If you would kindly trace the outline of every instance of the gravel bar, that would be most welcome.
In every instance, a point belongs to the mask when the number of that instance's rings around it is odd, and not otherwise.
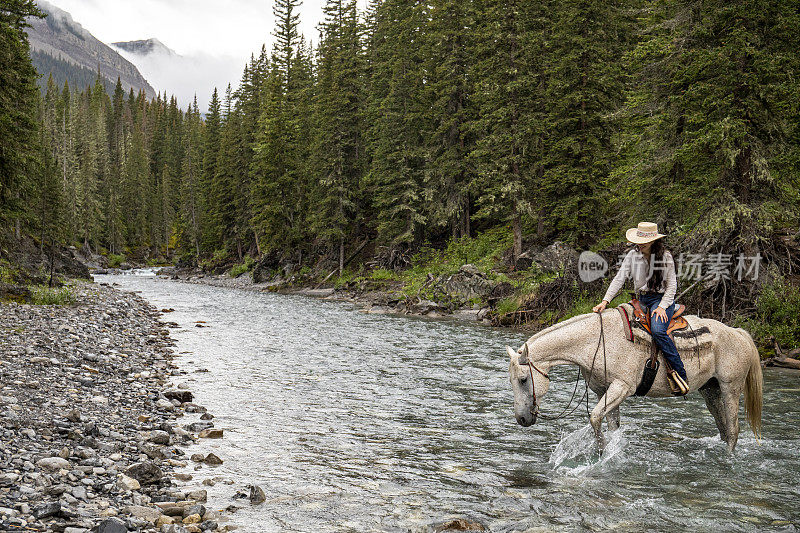
[[[214,426],[209,413],[202,424],[177,424],[185,413],[204,413],[206,409],[193,403],[191,391],[167,386],[170,380],[183,373],[172,362],[172,341],[158,311],[137,295],[90,282],[73,285],[78,304],[67,306],[39,306],[11,303],[0,303],[0,531],[52,531],[64,533],[150,531],[169,533],[234,530],[236,526],[220,524],[226,519],[217,512],[205,508],[207,491],[188,485],[192,475],[178,472],[190,462],[188,447],[198,439],[197,433]]]

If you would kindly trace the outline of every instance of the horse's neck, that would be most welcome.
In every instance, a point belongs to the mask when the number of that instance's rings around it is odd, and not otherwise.
[[[549,367],[560,365],[576,365],[582,368],[589,368],[594,350],[598,342],[600,332],[599,327],[599,319],[595,312],[570,319],[561,326],[557,325],[549,331],[545,330],[531,341],[529,348],[534,355],[535,362],[547,363]],[[604,317],[604,321],[608,322],[608,317]]]

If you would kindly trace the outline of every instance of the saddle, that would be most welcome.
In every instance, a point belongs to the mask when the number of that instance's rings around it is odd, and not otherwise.
[[[636,396],[644,396],[651,388],[660,365],[658,358],[659,349],[655,342],[651,342],[651,351],[650,356],[646,363],[642,379],[635,393]],[[649,313],[644,311],[638,299],[634,298],[627,303],[633,307],[633,323],[642,328],[652,335]],[[687,306],[679,303],[668,325],[666,332],[674,342],[673,332],[680,331],[688,327],[688,321],[682,316]],[[665,360],[668,382],[674,395],[685,395],[689,389],[686,383]],[[617,307],[623,322],[623,328],[627,340],[634,342],[631,321],[626,310],[622,305]]]
[[[685,312],[686,306],[682,304],[678,304],[675,311],[672,316],[667,328],[666,333],[671,336],[672,332],[684,329],[689,325],[686,319],[681,316]],[[639,299],[633,299],[628,303],[633,307],[634,321],[639,323],[648,333],[652,334],[650,323],[650,314],[645,312],[642,308]]]

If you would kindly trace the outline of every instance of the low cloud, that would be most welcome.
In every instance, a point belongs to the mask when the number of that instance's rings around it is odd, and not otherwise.
[[[48,14],[46,22],[54,28],[61,30],[69,31],[76,35],[85,39],[93,39],[94,37],[80,24],[74,20],[71,14],[44,0],[37,0],[36,3],[41,10]]]
[[[165,92],[176,97],[181,108],[186,109],[196,94],[200,111],[206,112],[215,86],[219,91],[220,99],[224,97],[226,87],[229,82],[234,90],[238,87],[244,66],[237,57],[224,55],[216,56],[204,53],[197,53],[190,55],[180,55],[164,51],[158,51],[145,55],[133,54],[114,46],[120,54],[134,64],[154,88],[161,93]]]

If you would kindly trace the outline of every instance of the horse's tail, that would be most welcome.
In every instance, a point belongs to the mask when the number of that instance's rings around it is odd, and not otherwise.
[[[751,352],[750,367],[746,378],[744,394],[745,394],[745,413],[752,430],[757,439],[761,437],[761,419],[763,399],[763,377],[759,353],[749,333],[743,329],[738,328],[751,346]]]

